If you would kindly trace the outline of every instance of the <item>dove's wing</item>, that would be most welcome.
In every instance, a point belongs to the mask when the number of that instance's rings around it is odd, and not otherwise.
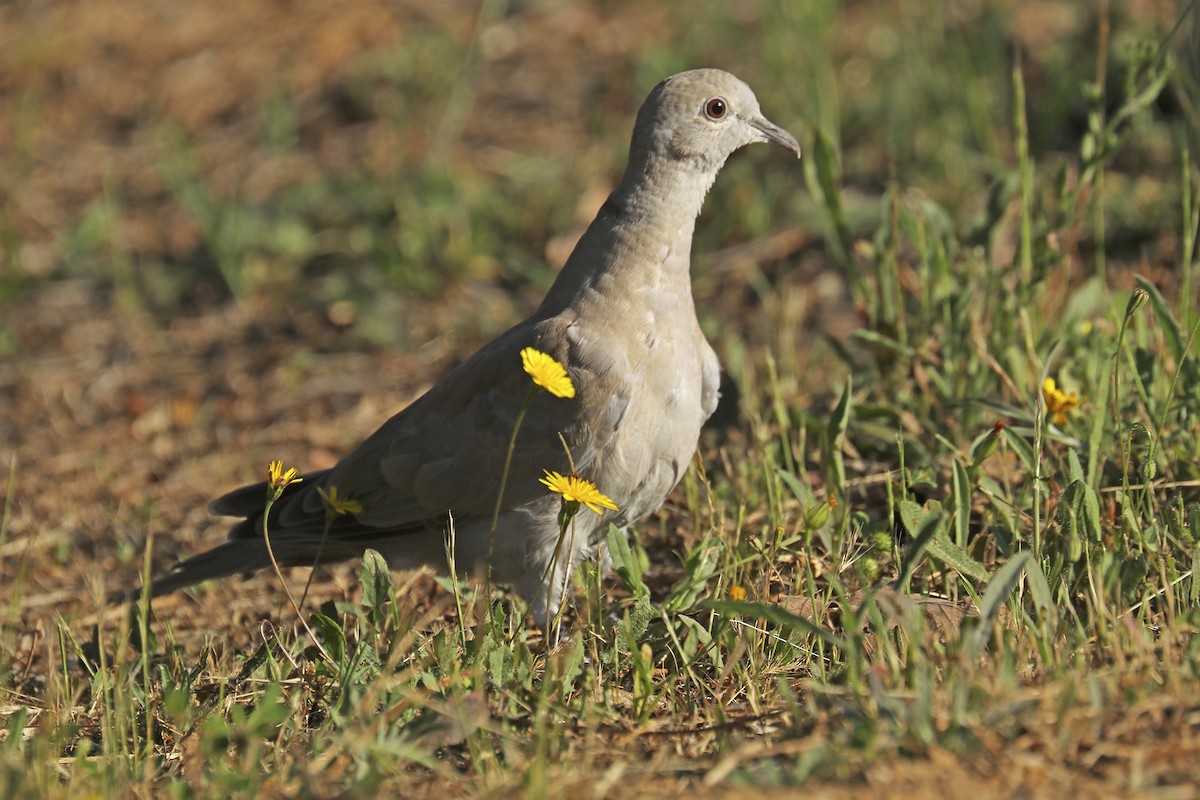
[[[571,463],[582,473],[614,435],[636,391],[624,353],[577,348],[571,320],[560,317],[515,327],[459,366],[422,397],[388,421],[362,445],[294,496],[279,517],[285,529],[324,515],[324,502],[314,489],[336,487],[340,497],[351,497],[363,506],[354,518],[364,527],[392,530],[409,528],[452,511],[456,515],[490,515],[495,508],[511,440],[519,416],[528,401],[510,462],[503,506],[522,505],[548,491],[538,481],[547,469],[567,473]],[[531,392],[532,380],[521,368],[520,351],[527,346],[536,347],[566,365],[576,387],[576,397],[563,399],[542,391]]]

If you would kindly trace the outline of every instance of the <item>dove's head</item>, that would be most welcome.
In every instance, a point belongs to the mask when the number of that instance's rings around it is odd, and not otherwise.
[[[794,136],[770,121],[762,114],[757,99],[748,85],[733,75],[718,69],[701,69],[674,74],[654,88],[639,110],[633,134],[631,161],[655,156],[690,162],[695,167],[715,174],[731,154],[746,145],[756,142],[775,142],[800,155],[800,146]]]

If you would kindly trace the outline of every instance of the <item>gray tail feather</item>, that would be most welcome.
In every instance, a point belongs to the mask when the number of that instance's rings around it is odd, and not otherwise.
[[[267,484],[263,482],[244,486],[231,491],[211,502],[209,506],[210,513],[219,516],[250,518],[261,516],[267,495]],[[287,504],[294,496],[303,492],[309,487],[320,484],[328,470],[304,474],[299,481],[287,487],[277,502],[277,507]]]
[[[155,597],[208,580],[225,577],[235,574],[253,572],[269,565],[270,561],[262,541],[244,539],[228,542],[181,562],[166,574],[154,580],[150,586],[150,596]],[[108,598],[110,603],[131,602],[141,598],[143,589],[139,587],[115,593]]]
[[[271,560],[262,537],[262,514],[266,492],[266,484],[255,484],[237,489],[215,500],[210,506],[212,513],[224,516],[242,517],[229,531],[229,541],[177,564],[173,569],[150,584],[150,596],[155,597],[208,580],[255,572],[270,566]],[[300,499],[305,488],[316,485],[327,471],[306,474],[303,482],[287,487],[271,512],[272,551],[279,566],[309,566],[316,560],[326,563],[359,556],[365,549],[393,540],[396,536],[421,533],[427,530],[423,520],[399,529],[384,530],[363,526],[351,517],[338,518],[327,530],[324,515],[318,514],[285,527],[275,525],[282,508]],[[133,602],[142,596],[142,587],[110,594],[108,603]]]
[[[178,564],[166,574],[150,583],[150,596],[155,597],[207,580],[254,572],[270,567],[271,560],[261,535],[252,537],[253,523],[245,519],[233,528],[234,538],[210,550],[198,554]],[[366,549],[392,540],[398,533],[393,531],[365,531],[349,536],[326,535],[322,528],[287,531],[287,535],[272,536],[272,551],[279,566],[310,566],[317,558],[324,564],[358,556]],[[110,594],[109,603],[133,602],[141,597],[142,587]],[[415,527],[406,533],[415,533],[425,528]]]
[[[166,574],[154,580],[150,585],[150,597],[157,597],[208,580],[255,572],[270,566],[271,561],[263,541],[259,538],[231,540],[179,563]],[[318,551],[310,542],[301,540],[292,543],[282,538],[272,541],[272,549],[279,566],[309,566]],[[141,598],[142,586],[112,594],[108,599],[109,603],[131,602]],[[322,562],[346,556],[336,552],[335,548],[327,548],[333,558],[322,557]]]

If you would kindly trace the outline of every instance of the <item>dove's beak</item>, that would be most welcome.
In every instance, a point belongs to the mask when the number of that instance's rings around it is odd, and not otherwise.
[[[801,155],[801,147],[796,138],[790,133],[771,122],[764,117],[757,117],[748,121],[749,125],[761,133],[765,141],[776,143],[794,152],[799,159]]]

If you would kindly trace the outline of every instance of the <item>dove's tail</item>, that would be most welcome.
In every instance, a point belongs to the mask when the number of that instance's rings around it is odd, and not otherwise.
[[[154,580],[150,585],[150,596],[155,597],[208,580],[225,577],[236,574],[254,572],[268,566],[270,561],[266,548],[261,540],[240,539],[228,542],[181,562],[166,574]],[[142,587],[116,592],[108,598],[111,603],[135,601],[142,595]]]
[[[271,567],[271,554],[280,566],[309,566],[319,558],[322,563],[352,556],[345,548],[334,546],[322,547],[319,534],[315,537],[310,534],[295,537],[286,535],[272,536],[270,554],[261,536],[250,538],[246,532],[250,528],[248,519],[235,526],[229,541],[182,561],[150,584],[150,597],[157,597],[205,581],[240,574],[249,574]],[[108,598],[110,603],[131,602],[141,597],[142,587],[116,592]]]
[[[413,568],[435,563],[444,550],[442,536],[420,537],[429,532],[422,519],[398,528],[380,529],[361,524],[351,514],[328,519],[323,508],[315,513],[306,512],[302,504],[304,491],[318,484],[324,473],[305,475],[304,481],[287,487],[272,508],[269,520],[264,524],[263,513],[266,484],[256,484],[235,490],[213,502],[209,507],[214,514],[243,518],[231,527],[228,541],[182,562],[150,584],[150,597],[156,597],[207,580],[260,571],[270,567],[273,559],[280,566],[313,566],[358,557],[368,548],[382,549],[399,538],[409,543],[402,551],[389,550],[397,568]],[[144,590],[139,587],[111,594],[107,601],[115,603],[136,601]],[[270,552],[264,541],[264,526],[270,534]]]
[[[242,487],[227,494],[210,504],[211,512],[223,516],[242,517],[231,528],[228,541],[179,563],[150,584],[150,597],[157,597],[208,580],[255,572],[270,567],[272,554],[280,566],[310,565],[319,555],[323,562],[347,556],[336,547],[325,548],[323,518],[315,517],[295,529],[277,528],[278,512],[295,500],[300,483],[287,487],[277,502],[271,516],[271,549],[269,553],[263,539],[263,513],[267,488],[265,482]],[[109,603],[131,602],[141,597],[143,587],[138,587],[113,593],[108,599]],[[305,480],[316,480],[324,476],[324,472],[305,476]]]

